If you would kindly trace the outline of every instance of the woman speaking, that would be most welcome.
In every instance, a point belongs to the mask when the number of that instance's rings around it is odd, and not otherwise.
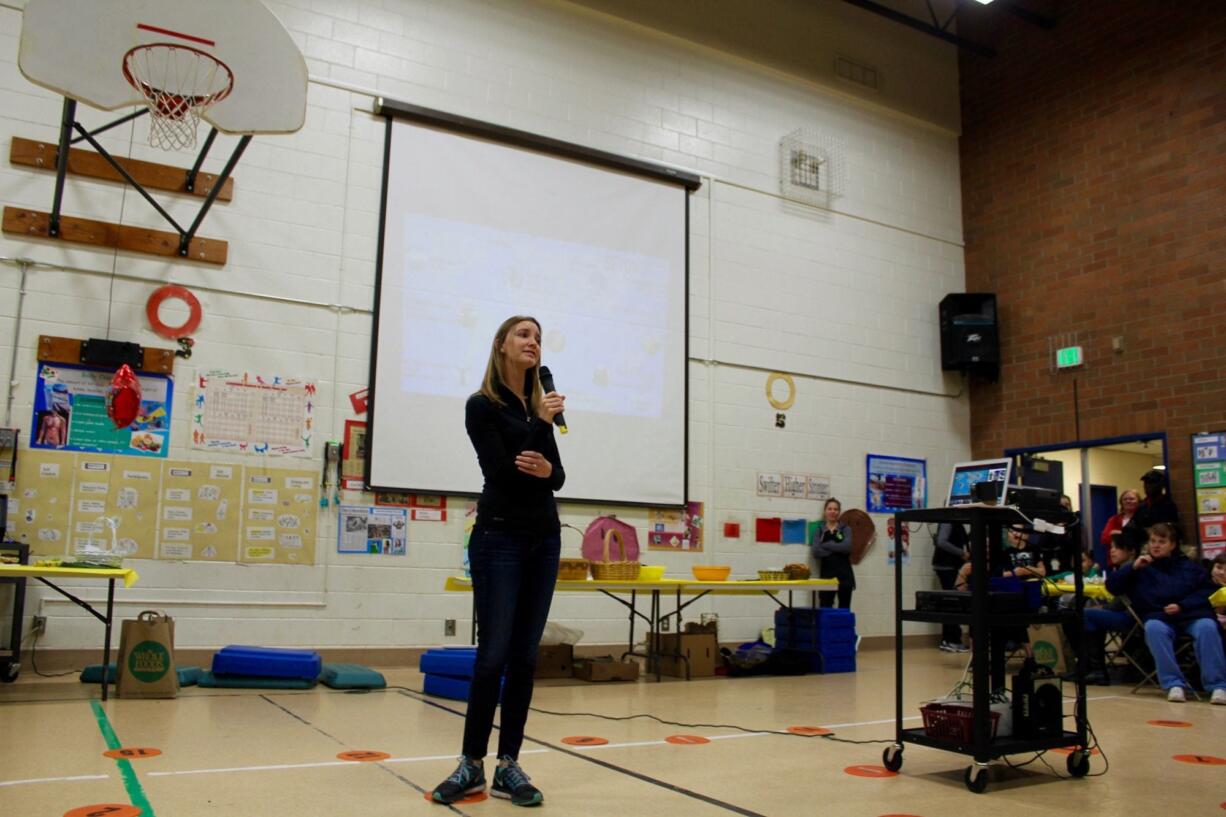
[[[503,322],[495,335],[481,389],[467,400],[465,421],[484,479],[468,551],[478,632],[477,654],[466,716],[461,759],[454,773],[433,790],[432,799],[446,805],[485,789],[484,761],[502,683],[502,709],[497,757],[491,793],[524,807],[541,804],[544,798],[517,763],[532,695],[537,652],[554,591],[560,552],[560,525],[553,493],[563,486],[565,475],[553,435],[552,420],[564,409],[564,395],[543,392],[539,379],[542,329],[534,317],[514,316]]]

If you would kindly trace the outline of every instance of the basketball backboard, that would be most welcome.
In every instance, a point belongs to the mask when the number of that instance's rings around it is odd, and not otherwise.
[[[299,130],[304,124],[308,76],[304,59],[288,32],[266,6],[255,0],[27,0],[24,10],[18,62],[22,75],[35,84],[103,110],[146,104],[144,96],[124,75],[125,56],[135,48],[157,43],[206,54],[229,69],[233,79],[231,91],[201,113],[201,117],[225,134],[288,133]]]

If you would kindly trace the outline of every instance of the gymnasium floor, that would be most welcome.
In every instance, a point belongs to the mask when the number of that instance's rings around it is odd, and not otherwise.
[[[327,691],[268,693],[190,688],[170,701],[96,700],[97,688],[24,674],[16,684],[0,688],[0,810],[3,817],[135,817],[139,805],[147,816],[246,815],[261,817],[445,815],[449,808],[426,802],[426,793],[453,769],[461,732],[463,704],[423,697],[417,671],[393,670],[384,673],[397,689],[361,694]],[[758,815],[925,816],[988,812],[1000,815],[1104,814],[1206,816],[1226,809],[1226,710],[1205,703],[1169,704],[1156,692],[1130,695],[1127,687],[1091,687],[1090,719],[1111,764],[1107,775],[1061,780],[1039,761],[1017,770],[994,764],[987,793],[974,795],[963,786],[964,756],[910,745],[900,775],[879,777],[883,744],[849,745],[818,737],[744,733],[727,727],[671,726],[644,719],[613,721],[580,714],[531,714],[522,764],[545,793],[548,813],[589,817]],[[552,711],[620,716],[643,712],[683,723],[733,724],[759,730],[822,725],[846,740],[888,740],[893,732],[893,653],[866,650],[856,674],[604,685],[549,681],[539,683],[534,706]],[[908,651],[906,699],[915,703],[944,693],[960,677],[966,657],[919,649]],[[452,806],[450,813],[479,816],[522,812],[505,801],[491,799]],[[132,760],[111,760],[102,754],[115,747],[148,747],[162,753]],[[380,752],[390,756],[380,761],[339,761],[345,751]],[[596,747],[563,743],[574,737],[597,737],[608,741]],[[1066,758],[1053,752],[1045,758],[1064,777]],[[709,742],[667,742],[676,735],[704,736]],[[1090,775],[1103,771],[1103,758],[1094,756]],[[1153,720],[1182,721],[1187,726],[1151,725]],[[81,809],[103,803],[125,808]]]

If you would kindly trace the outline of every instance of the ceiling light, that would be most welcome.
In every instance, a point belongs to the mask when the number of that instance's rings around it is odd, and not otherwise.
[[[976,0],[981,4],[986,5],[992,2],[994,0]]]

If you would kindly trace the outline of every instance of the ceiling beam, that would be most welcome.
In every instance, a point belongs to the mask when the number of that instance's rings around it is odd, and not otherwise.
[[[843,0],[845,2],[858,7],[947,42],[978,55],[988,57],[994,57],[996,53],[995,49],[963,38],[918,19],[894,10],[871,0]]]

